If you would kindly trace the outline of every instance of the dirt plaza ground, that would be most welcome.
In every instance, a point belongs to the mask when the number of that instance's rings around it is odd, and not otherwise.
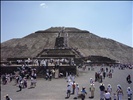
[[[13,99],[11,100],[66,100],[65,98],[66,96],[67,83],[65,78],[53,79],[51,80],[53,81],[47,81],[43,78],[37,78],[37,85],[35,88],[29,89],[30,85],[30,80],[28,80],[28,88],[21,90],[23,91],[17,92],[16,91],[20,89],[13,84],[16,82],[12,81],[13,82],[6,84],[8,85],[1,85],[1,100],[5,100],[4,96],[7,94]],[[116,92],[117,86],[119,84],[120,84],[122,88],[124,93],[123,100],[127,100],[127,92],[126,94],[127,87],[131,87],[132,91],[133,89],[133,83],[129,84],[126,82],[126,78],[128,74],[130,74],[132,79],[131,79],[133,82],[133,69],[130,69],[120,70],[117,68],[114,69],[113,77],[111,78],[106,77],[103,81],[103,82],[106,88],[108,84],[111,84],[112,86],[113,91],[112,93]],[[91,100],[88,98],[90,95],[89,88],[90,84],[89,83],[89,79],[92,78],[94,79],[95,72],[99,70],[99,67],[96,67],[94,71],[88,71],[87,69],[84,71],[80,71],[80,73],[78,77],[76,77],[75,82],[79,84],[80,89],[81,91],[82,86],[85,86],[87,91],[87,94],[85,100]],[[95,82],[95,95],[93,100],[100,100],[100,96],[99,89],[100,84],[99,82]],[[68,100],[74,100],[74,95],[71,95],[69,99]]]

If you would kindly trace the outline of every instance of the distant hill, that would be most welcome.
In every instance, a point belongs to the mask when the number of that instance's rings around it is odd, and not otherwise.
[[[94,55],[103,56],[125,63],[133,63],[133,48],[118,42],[110,39],[102,38],[94,34],[89,32],[89,31],[77,29],[77,28],[70,27],[66,27],[65,30],[68,34],[68,38],[69,42],[68,41],[69,47],[78,48],[78,52],[79,50],[82,54],[84,56]],[[16,39],[12,39],[5,42],[1,43],[1,57],[2,59],[20,57],[35,57],[45,48],[54,48],[55,42],[56,37],[57,37],[59,32],[61,29],[61,27],[51,27],[51,28],[44,30],[40,30],[30,34],[22,38]]]

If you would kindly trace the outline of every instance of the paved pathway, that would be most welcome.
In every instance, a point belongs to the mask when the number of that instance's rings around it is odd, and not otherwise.
[[[14,81],[6,85],[1,85],[1,100],[5,100],[4,97],[4,95],[9,94],[9,95],[12,99],[13,100],[66,100],[65,98],[66,96],[66,89],[67,83],[65,79],[63,78],[58,79],[54,79],[51,81],[46,81],[46,80],[42,78],[38,78],[37,81],[37,86],[35,88],[29,89],[28,88],[24,89],[20,92],[16,92],[18,89],[18,87],[14,86]],[[113,74],[113,78],[111,79],[106,77],[106,78],[103,82],[107,88],[108,83],[112,85],[113,93],[116,91],[117,85],[118,84],[120,84],[122,86],[124,93],[124,95],[123,100],[127,100],[126,90],[129,85],[132,89],[133,91],[133,83],[132,84],[128,84],[126,81],[126,78],[128,74],[131,74],[132,80],[133,81],[133,69],[118,70],[118,68],[116,68]],[[85,100],[91,100],[88,98],[90,94],[89,89],[89,79],[92,78],[94,79],[94,75],[95,71],[100,70],[99,69],[98,67],[94,69],[96,70],[94,71],[90,71],[86,70],[86,71],[79,74],[81,75],[74,80],[78,83],[79,83],[80,89],[81,91],[82,86],[85,86],[88,93]],[[95,96],[93,100],[99,100],[99,87],[100,83],[96,82],[95,85],[96,89],[95,92]],[[74,100],[74,95],[71,95],[69,99],[68,100]],[[30,82],[28,82],[28,87],[30,84]]]

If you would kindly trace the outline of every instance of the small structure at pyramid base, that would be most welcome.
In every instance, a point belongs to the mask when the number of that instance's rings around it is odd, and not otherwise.
[[[66,73],[69,73],[77,75],[76,74],[76,67],[78,64],[79,63],[81,64],[82,63],[81,56],[74,48],[69,48],[68,45],[67,38],[68,34],[65,32],[64,27],[59,33],[57,37],[56,37],[54,49],[44,49],[33,59],[37,59],[41,61],[45,61],[43,63],[49,62],[47,63],[49,64],[45,65],[49,67],[46,69],[53,69],[51,68],[55,69],[55,78],[57,78],[61,75],[59,74],[63,74],[65,77]],[[80,63],[79,61],[80,59]]]

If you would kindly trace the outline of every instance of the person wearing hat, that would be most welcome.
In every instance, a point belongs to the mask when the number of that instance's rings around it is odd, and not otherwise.
[[[130,87],[128,87],[127,90],[127,94],[128,100],[132,100],[132,91]]]
[[[104,95],[105,87],[103,83],[101,83],[99,87],[100,91],[100,100],[104,100]]]
[[[112,91],[112,86],[109,84],[108,83],[107,90],[111,95]]]
[[[71,93],[71,87],[69,83],[67,86],[67,98],[69,98]]]
[[[120,85],[118,83],[117,88],[117,92],[116,90],[117,94],[118,100],[122,100],[122,98],[123,94],[124,96],[123,91]]]
[[[90,80],[90,84],[94,84],[94,81],[91,77]]]
[[[81,100],[84,100],[85,98],[85,94],[87,94],[86,89],[85,91],[85,87],[82,87],[81,94]]]
[[[4,95],[5,99],[6,100],[13,100],[9,97],[8,93],[5,97]]]
[[[94,84],[91,84],[90,87],[91,96],[88,98],[94,98],[94,93],[95,89]]]
[[[75,91],[75,95],[74,99],[77,99],[78,98],[79,90],[79,86],[77,82],[76,84]]]
[[[75,81],[73,81],[72,86],[72,94],[75,94],[75,89],[76,85]]]

